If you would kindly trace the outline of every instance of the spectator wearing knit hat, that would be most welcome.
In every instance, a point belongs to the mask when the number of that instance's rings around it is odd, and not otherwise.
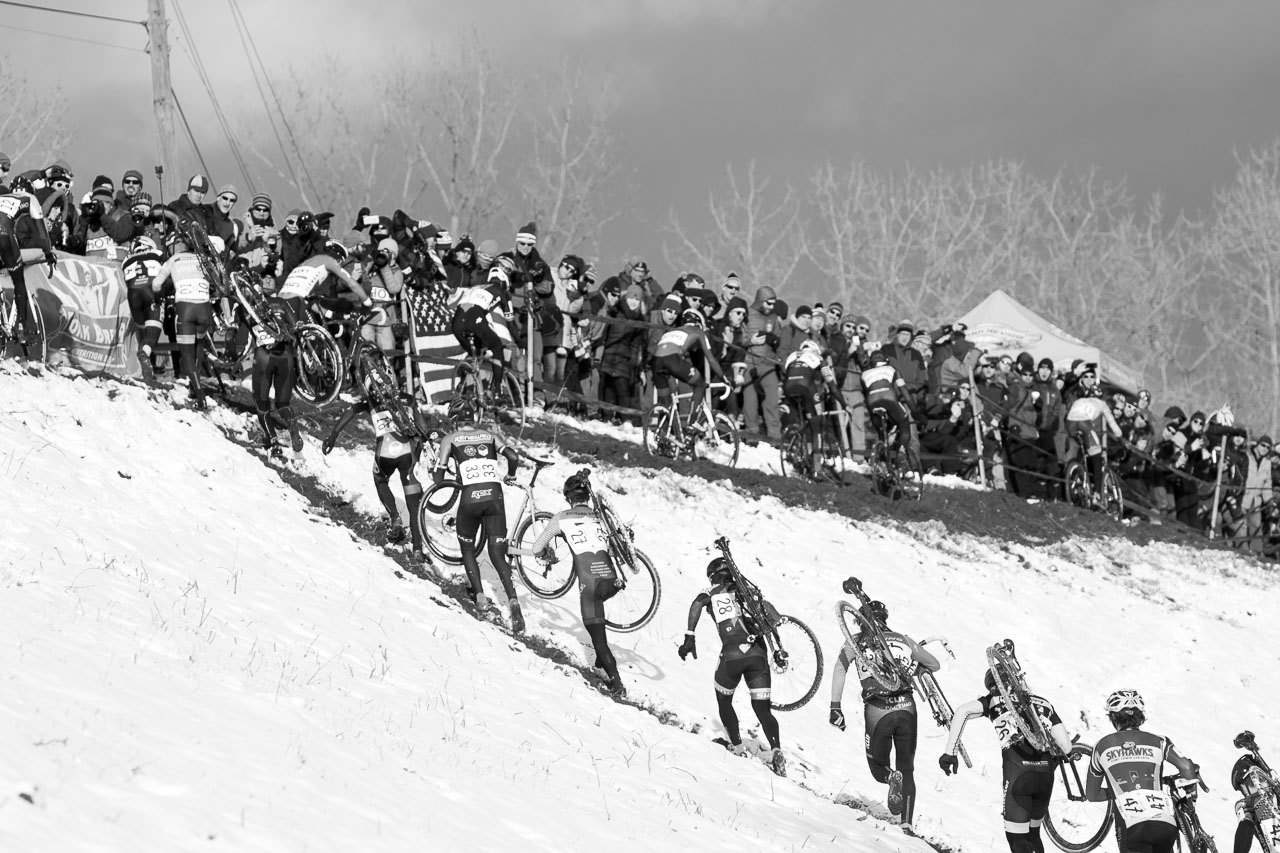
[[[664,294],[663,289],[652,276],[647,262],[641,256],[634,256],[629,258],[624,262],[622,270],[616,275],[610,277],[604,281],[616,280],[623,291],[631,284],[636,284],[642,287],[644,292],[644,308],[646,313],[650,311],[660,303]]]
[[[779,338],[779,345],[777,351],[778,358],[784,362],[791,353],[798,351],[802,343],[810,338],[813,309],[808,305],[800,305],[795,310],[791,317],[781,324],[778,332]]]
[[[114,193],[109,179],[91,192],[89,200],[83,205],[74,231],[68,242],[70,251],[87,256],[106,260],[121,261],[126,255],[129,243],[136,232],[140,233],[141,229],[135,227],[129,210],[116,207],[114,203]]]
[[[536,329],[529,329],[529,312],[536,312],[539,298],[535,292],[540,289],[550,293],[551,283],[551,270],[537,249],[538,231],[536,223],[531,221],[518,229],[515,238],[514,248],[501,254],[511,260],[514,270],[510,277],[512,292],[512,305],[515,321],[510,327],[518,351],[513,359],[517,379],[524,380],[525,358],[524,354],[529,345],[539,350],[540,334]]]
[[[741,412],[741,389],[746,380],[747,342],[746,319],[749,307],[746,301],[739,296],[734,296],[725,303],[722,319],[713,322],[711,329],[712,354],[718,359],[723,373],[733,386],[733,391],[725,401],[724,410],[735,418]]]
[[[1047,357],[1039,360],[1031,387],[1035,396],[1036,424],[1038,434],[1036,445],[1041,451],[1041,468],[1046,474],[1056,477],[1061,476],[1061,454],[1065,446],[1065,442],[1060,443],[1059,437],[1063,430],[1066,411],[1062,399],[1062,394],[1054,378],[1054,362]],[[1051,500],[1061,495],[1057,487],[1046,490],[1046,497]]]
[[[279,232],[274,223],[272,215],[272,199],[267,193],[258,193],[253,196],[248,209],[242,219],[242,225],[236,245],[236,254],[247,259],[251,270],[256,272],[274,274],[275,261],[279,256]]]
[[[119,191],[115,195],[114,201],[115,205],[127,209],[133,209],[135,196],[142,191],[143,183],[143,174],[134,168],[126,171],[122,177]]]
[[[208,178],[197,173],[189,179],[186,192],[182,197],[170,203],[168,208],[182,221],[194,221],[203,223],[204,215],[203,211],[205,198],[210,189],[210,182]]]
[[[920,353],[911,343],[915,336],[915,326],[911,321],[902,320],[894,328],[894,339],[883,348],[889,361],[897,370],[907,388],[909,396],[908,404],[914,419],[919,420],[923,412],[923,407],[928,385],[928,374],[927,367]]]
[[[747,314],[747,336],[748,350],[746,383],[743,389],[743,415],[747,430],[761,436],[781,437],[781,421],[780,417],[781,387],[778,367],[780,362],[778,354],[782,322],[776,313],[777,299],[776,291],[768,285],[762,285],[756,292]],[[746,443],[751,444],[753,439],[748,438]]]
[[[209,236],[218,236],[226,246],[233,246],[236,242],[238,230],[232,219],[231,212],[238,200],[238,191],[234,185],[228,184],[220,186],[212,204],[205,205],[204,224]]]

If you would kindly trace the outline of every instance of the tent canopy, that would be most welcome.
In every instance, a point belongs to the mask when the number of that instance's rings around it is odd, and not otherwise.
[[[1016,355],[1023,351],[1030,352],[1038,362],[1042,358],[1050,358],[1058,368],[1066,370],[1074,359],[1097,363],[1100,380],[1133,394],[1145,386],[1142,373],[1066,332],[1026,307],[1004,291],[997,289],[960,319],[968,328],[966,335],[968,341],[993,356]]]

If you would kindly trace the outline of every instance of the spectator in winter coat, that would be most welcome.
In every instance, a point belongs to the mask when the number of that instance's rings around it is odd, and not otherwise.
[[[308,220],[313,220],[311,213],[292,208],[286,215],[280,235],[280,262],[277,275],[277,283],[282,285],[290,272],[302,262],[323,252],[325,238],[313,227],[303,228]],[[403,262],[404,251],[402,246],[399,256]],[[401,269],[406,268],[402,262]]]
[[[620,291],[625,292],[626,288],[632,284],[640,285],[644,294],[643,310],[647,313],[660,303],[663,296],[663,289],[651,275],[649,268],[645,260],[638,255],[625,261],[622,271],[616,275],[610,277],[604,281],[617,281]]]
[[[601,385],[600,402],[637,409],[637,391],[641,368],[645,358],[645,329],[619,324],[608,324],[604,332],[600,365]],[[630,285],[624,295],[619,293],[614,284],[608,284],[602,289],[609,304],[605,311],[605,317],[636,321],[643,321],[643,289],[638,285]],[[616,424],[622,421],[621,413],[611,413]],[[631,419],[638,426],[638,419]]]
[[[712,350],[720,365],[722,372],[733,388],[724,405],[725,411],[735,416],[741,412],[740,392],[746,380],[748,338],[745,324],[748,308],[746,301],[736,295],[727,303],[724,319],[713,323],[711,330]]]
[[[829,350],[827,323],[827,311],[819,304],[813,310],[810,322],[809,333],[809,338],[817,342],[824,352]]]
[[[204,206],[203,222],[208,235],[220,237],[226,246],[234,245],[236,238],[236,227],[232,219],[231,212],[238,200],[238,192],[234,185],[228,184],[219,188],[213,203]]]
[[[475,245],[469,237],[465,236],[442,257],[444,271],[447,277],[448,287],[452,291],[484,284],[483,277],[486,273],[480,270],[477,262]]]
[[[210,188],[210,183],[207,177],[198,174],[192,176],[188,183],[186,194],[168,205],[169,209],[173,211],[181,221],[195,221],[203,224],[204,214],[204,199]]]
[[[138,170],[130,169],[125,172],[121,180],[121,188],[116,194],[113,200],[114,205],[128,210],[132,210],[134,200],[138,193],[142,191],[143,181],[143,176]]]
[[[243,218],[241,232],[235,248],[235,253],[247,260],[250,270],[259,273],[268,273],[274,276],[276,263],[279,257],[279,247],[280,236],[272,217],[272,199],[265,193],[254,194],[247,212]]]
[[[798,350],[803,342],[810,339],[813,310],[807,305],[800,305],[789,320],[781,324],[779,328],[779,344],[777,350],[777,357],[785,363],[787,357]]]
[[[1042,452],[1041,460],[1043,472],[1057,478],[1061,473],[1057,437],[1065,416],[1061,393],[1053,379],[1054,365],[1051,359],[1043,358],[1037,363],[1035,379],[1030,386],[1035,395],[1037,437],[1036,444]],[[1046,495],[1051,501],[1059,494],[1057,490],[1046,491]]]
[[[918,350],[911,346],[915,331],[913,323],[904,320],[895,326],[893,340],[883,348],[890,362],[897,370],[907,388],[910,399],[909,405],[917,418],[922,409],[927,387],[927,368]]]
[[[939,391],[959,386],[963,382],[967,382],[975,376],[975,369],[982,352],[966,340],[965,334],[953,332],[943,344],[935,346],[930,354],[934,358],[943,357],[943,363],[936,365],[930,362],[929,371],[931,375],[936,374]]]
[[[725,275],[721,283],[719,293],[719,308],[712,318],[716,320],[723,320],[728,310],[728,304],[732,299],[741,297],[741,282],[737,273],[731,271]]]
[[[920,436],[921,448],[928,453],[937,454],[940,458],[925,463],[925,468],[936,468],[946,474],[958,474],[963,466],[959,457],[961,441],[972,432],[971,415],[965,402],[959,399],[957,388],[946,388],[941,391],[936,401],[927,408],[925,415],[925,427]]]
[[[778,371],[780,338],[778,332],[779,321],[775,311],[777,297],[774,288],[764,285],[757,291],[747,315],[748,358],[746,383],[743,390],[744,419],[748,431],[761,435],[781,436],[780,403],[780,381]],[[763,409],[763,429],[760,421]]]
[[[665,296],[659,305],[648,313],[648,322],[657,326],[646,331],[645,362],[646,369],[651,372],[651,363],[656,351],[659,340],[667,330],[676,326],[680,315],[685,308],[685,304],[681,296],[673,292]],[[615,279],[606,280],[604,287],[620,287],[619,283]]]
[[[1247,472],[1244,483],[1240,510],[1245,522],[1245,533],[1249,538],[1248,549],[1257,552],[1262,551],[1265,544],[1261,539],[1264,506],[1276,499],[1276,493],[1274,487],[1271,454],[1273,442],[1270,436],[1264,434],[1254,442],[1249,452]]]
[[[114,207],[112,190],[104,186],[93,191],[89,201],[82,205],[77,225],[69,243],[69,249],[73,252],[94,258],[117,261],[122,261],[127,253],[129,244],[135,234],[135,227],[129,210]]]
[[[1046,459],[1037,442],[1038,434],[1036,405],[1040,394],[1031,388],[1035,378],[1035,366],[1033,357],[1024,351],[1016,358],[1013,382],[1009,385],[1008,416],[1007,455],[1010,467],[1012,490],[1021,497],[1028,498],[1053,497],[1047,491],[1054,488],[1052,481],[1042,480],[1038,475],[1044,472]]]

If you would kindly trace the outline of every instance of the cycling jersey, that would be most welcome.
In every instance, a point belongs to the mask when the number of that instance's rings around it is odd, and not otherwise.
[[[1038,750],[1031,746],[1019,730],[1015,721],[1015,711],[1008,705],[1000,694],[996,693],[981,697],[982,715],[991,721],[1002,749],[1012,751],[1027,761],[1046,761],[1051,757],[1051,753]],[[1061,721],[1052,704],[1038,695],[1030,694],[1028,700],[1032,709],[1043,725],[1044,730],[1048,732],[1056,725],[1061,725]]]
[[[861,381],[869,406],[900,401],[906,394],[906,384],[894,366],[890,364],[883,364],[867,368],[861,375]]]
[[[296,298],[304,300],[310,297],[314,291],[326,281],[330,274],[324,265],[312,265],[304,263],[294,268],[289,274],[276,295],[286,299]]]
[[[510,303],[509,298],[504,289],[498,284],[487,284],[464,289],[461,294],[457,306],[457,311],[477,311],[487,314],[495,310],[499,313],[506,314],[510,313]]]
[[[514,472],[514,463],[508,455],[508,470],[503,474],[498,456],[510,453],[497,435],[487,430],[478,428],[464,428],[448,434],[441,441],[438,454],[442,467],[450,459],[456,463],[458,479],[461,485],[460,506],[487,503],[501,504],[503,500],[502,479]]]
[[[15,233],[16,223],[21,216],[29,216],[34,220],[43,220],[42,207],[31,194],[20,191],[0,195],[0,268],[11,270],[19,269],[22,265],[20,248]],[[48,248],[47,239],[44,248]]]
[[[691,605],[690,623],[695,625],[701,609],[706,609],[715,622],[722,644],[722,658],[739,657],[752,654],[764,654],[764,644],[755,627],[743,612],[733,591],[721,583],[699,594]]]
[[[541,553],[557,534],[563,538],[573,556],[574,569],[579,583],[581,611],[584,625],[602,624],[605,620],[603,602],[614,595],[618,589],[616,571],[609,553],[605,531],[594,511],[588,505],[579,505],[554,515],[531,548],[534,554]]]
[[[1117,812],[1126,828],[1148,821],[1176,825],[1171,796],[1163,788],[1161,779],[1163,763],[1178,755],[1171,742],[1160,736],[1138,730],[1122,730],[1103,736],[1095,746],[1089,770],[1090,776],[1104,776],[1110,788]]]
[[[654,356],[656,358],[685,355],[698,343],[701,334],[696,328],[682,326],[665,332],[658,341]]]
[[[128,287],[149,287],[163,265],[163,260],[160,252],[147,250],[129,255],[124,261],[122,267],[122,275]]]
[[[788,355],[784,362],[783,369],[784,378],[787,385],[803,384],[812,388],[822,377],[822,368],[824,360],[821,355],[810,350],[801,349]]]
[[[172,285],[175,303],[203,304],[210,302],[211,285],[205,275],[204,269],[198,257],[194,253],[185,252],[173,256],[163,266],[158,274],[167,276]]]

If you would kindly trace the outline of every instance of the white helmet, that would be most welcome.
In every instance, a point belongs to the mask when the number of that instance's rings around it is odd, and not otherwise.
[[[820,356],[822,353],[822,347],[817,341],[810,339],[806,339],[801,344],[799,348],[801,352],[809,352]]]
[[[225,249],[225,242],[221,237],[214,235],[208,236],[208,239],[210,244],[216,253],[222,253]]]

